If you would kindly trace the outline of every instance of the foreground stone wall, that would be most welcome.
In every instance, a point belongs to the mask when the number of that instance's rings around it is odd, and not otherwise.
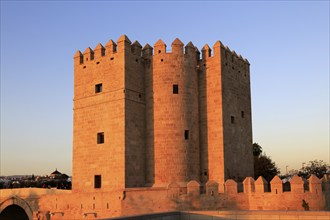
[[[244,180],[242,190],[234,180],[227,180],[224,186],[220,186],[216,181],[208,181],[204,186],[196,181],[191,181],[185,186],[174,182],[165,187],[156,187],[128,188],[121,190],[102,192],[91,192],[79,193],[61,190],[31,189],[1,190],[0,212],[13,203],[21,206],[31,217],[31,219],[86,219],[105,218],[135,215],[140,215],[163,212],[180,211],[208,211],[249,210],[272,210],[301,211],[305,210],[303,206],[303,200],[308,204],[309,211],[315,211],[330,210],[329,201],[329,181],[325,177],[321,180],[314,176],[310,177],[307,185],[299,176],[294,176],[290,183],[291,187],[291,191],[283,191],[283,185],[279,177],[275,177],[269,184],[261,177],[255,181],[253,178],[249,177]],[[225,189],[225,193],[221,193],[220,187]]]
[[[299,176],[294,176],[290,182],[291,191],[283,191],[283,185],[281,179],[276,176],[273,178],[269,186],[265,178],[259,177],[255,182],[253,178],[246,178],[243,182],[243,192],[238,192],[238,184],[232,180],[227,180],[225,184],[227,199],[227,207],[231,209],[248,210],[306,210],[303,206],[303,200],[307,205],[309,210],[317,211],[324,210],[329,210],[328,199],[329,201],[329,182],[325,181],[322,185],[322,181],[313,175],[309,178],[309,182],[307,185]]]

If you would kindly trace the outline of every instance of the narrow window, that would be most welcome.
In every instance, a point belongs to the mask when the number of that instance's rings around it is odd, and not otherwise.
[[[231,116],[231,123],[234,124],[235,122],[235,117],[233,116]]]
[[[189,130],[185,130],[184,136],[186,141],[187,140],[189,139]]]
[[[178,94],[178,84],[173,84],[173,94]]]
[[[245,111],[241,111],[241,117],[244,118],[245,117],[244,112]]]
[[[101,175],[95,175],[94,178],[94,188],[101,188]]]
[[[101,144],[104,143],[104,132],[101,132],[97,133],[97,144]]]
[[[102,83],[98,84],[96,84],[95,87],[95,93],[99,93],[102,92]]]

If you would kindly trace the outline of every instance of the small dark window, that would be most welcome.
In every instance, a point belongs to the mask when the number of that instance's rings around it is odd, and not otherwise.
[[[161,50],[158,50],[158,53],[161,53]]]
[[[189,139],[189,130],[185,130],[184,136],[186,141],[187,140]]]
[[[87,66],[82,67],[85,69],[86,67]]]
[[[233,116],[231,116],[231,123],[234,124],[235,122],[235,117]]]
[[[178,94],[178,84],[173,84],[173,94]]]
[[[114,57],[111,57],[110,60],[114,60]]]
[[[96,84],[95,87],[95,93],[99,93],[102,92],[102,83],[98,84]]]
[[[137,59],[134,61],[138,62],[138,59]]]
[[[101,62],[96,62],[96,64],[99,64]]]
[[[161,62],[163,62],[163,59],[161,59]]]
[[[244,112],[245,111],[241,111],[241,117],[244,118],[245,117]]]
[[[101,144],[104,143],[104,132],[101,132],[97,133],[97,144]]]
[[[207,176],[207,171],[206,172],[205,170],[204,175]]]
[[[95,175],[94,178],[94,188],[101,188],[101,175]]]

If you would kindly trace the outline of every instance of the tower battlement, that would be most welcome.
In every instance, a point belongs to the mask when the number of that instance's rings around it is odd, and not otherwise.
[[[141,57],[152,56],[167,54],[182,54],[199,55],[195,57],[197,60],[211,58],[214,56],[220,56],[220,50],[224,50],[225,58],[232,61],[237,60],[243,61],[244,63],[249,64],[248,60],[235,52],[230,50],[228,46],[224,46],[221,41],[218,41],[213,45],[212,50],[207,44],[201,49],[202,53],[202,58],[199,57],[200,51],[192,44],[194,43],[190,42],[185,46],[178,37],[172,42],[171,47],[172,50],[166,50],[167,46],[161,39],[156,42],[152,48],[148,43],[143,48],[137,40],[132,43],[126,35],[122,35],[117,41],[116,44],[111,38],[105,46],[105,48],[100,42],[93,50],[89,47],[85,49],[83,53],[78,50],[74,56],[75,60],[80,64],[85,64],[89,61],[100,59],[102,57],[108,57],[114,54],[118,51],[123,51],[130,52],[135,55]]]

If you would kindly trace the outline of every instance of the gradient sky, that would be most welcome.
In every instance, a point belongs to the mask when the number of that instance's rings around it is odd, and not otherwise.
[[[212,46],[218,39],[251,62],[251,80],[253,121],[253,140],[261,145],[265,153],[272,158],[283,172],[287,169],[299,169],[303,163],[317,158],[329,162],[329,1],[218,1],[183,1],[179,2],[169,1],[117,1],[1,1],[1,175],[26,174],[49,174],[56,168],[62,172],[71,175],[73,103],[73,56],[77,49],[83,51],[88,47],[94,48],[98,43],[106,44],[110,39],[117,40],[122,34],[126,34],[132,42],[137,39],[143,46],[147,43],[153,45],[160,37],[170,47],[172,41],[178,36],[185,45],[191,40],[200,50],[206,43]]]

